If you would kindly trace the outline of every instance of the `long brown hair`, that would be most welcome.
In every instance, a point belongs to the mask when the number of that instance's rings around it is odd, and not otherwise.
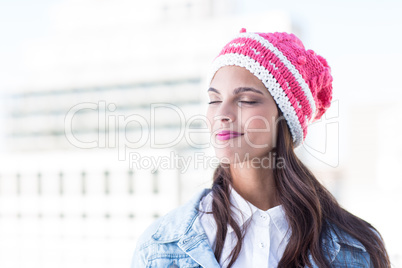
[[[369,223],[342,208],[331,193],[319,182],[308,168],[300,161],[295,153],[291,136],[287,124],[279,110],[279,118],[277,126],[277,143],[274,149],[277,158],[281,157],[284,162],[283,168],[274,168],[274,178],[278,193],[278,199],[283,206],[292,234],[281,259],[277,267],[313,267],[308,257],[309,251],[317,266],[322,267],[330,267],[322,249],[321,239],[323,234],[331,228],[327,221],[335,225],[340,229],[358,240],[363,244],[370,256],[371,262],[376,268],[390,267],[390,260],[380,234],[376,235],[370,228],[377,230]],[[242,242],[246,229],[241,229],[236,223],[231,214],[229,195],[230,186],[232,182],[229,165],[221,163],[214,172],[212,190],[213,199],[212,204],[212,213],[217,224],[215,247],[214,252],[216,259],[220,260],[226,236],[228,224],[232,227],[237,238],[237,242],[229,257],[231,257],[228,268],[232,266],[239,255],[242,247]]]

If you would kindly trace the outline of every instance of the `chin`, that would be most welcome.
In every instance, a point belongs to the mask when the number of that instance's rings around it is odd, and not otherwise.
[[[235,163],[243,162],[246,157],[247,159],[247,153],[245,152],[227,152],[218,151],[220,152],[216,152],[216,156],[219,160],[220,163],[232,164]]]

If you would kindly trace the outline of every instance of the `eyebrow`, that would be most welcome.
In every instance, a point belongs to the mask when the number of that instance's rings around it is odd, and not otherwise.
[[[251,87],[238,87],[233,91],[233,95],[236,95],[240,93],[247,92],[252,92],[257,93],[263,95],[263,93],[261,91]],[[206,91],[209,92],[214,92],[218,94],[220,94],[220,92],[216,89],[211,87]]]

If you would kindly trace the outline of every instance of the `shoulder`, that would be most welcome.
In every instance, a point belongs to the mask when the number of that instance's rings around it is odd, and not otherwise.
[[[139,237],[137,241],[133,256],[132,257],[131,264],[131,268],[144,267],[148,266],[147,265],[147,260],[150,258],[152,250],[150,250],[150,248],[155,241],[152,239],[152,235],[155,233],[158,228],[164,217],[160,217],[149,225],[145,230]]]
[[[138,238],[134,253],[132,260],[132,268],[137,267],[145,267],[147,260],[151,259],[153,254],[157,251],[157,244],[177,242],[187,231],[191,226],[195,219],[198,213],[198,206],[201,199],[211,191],[207,188],[198,192],[188,201],[182,205],[172,210],[163,216],[152,222]]]
[[[371,263],[370,256],[365,247],[358,239],[352,236],[340,228],[333,224],[329,224],[330,226],[329,230],[326,233],[323,238],[323,244],[324,250],[327,253],[331,263],[331,267],[345,267],[345,263],[350,267],[371,267]],[[378,234],[374,229],[372,229],[373,233]]]

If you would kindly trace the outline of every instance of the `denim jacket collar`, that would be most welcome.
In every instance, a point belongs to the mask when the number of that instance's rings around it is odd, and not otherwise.
[[[153,239],[162,243],[166,243],[176,241],[182,238],[193,226],[193,224],[199,212],[197,210],[199,203],[204,196],[208,194],[212,190],[209,188],[205,188],[197,193],[191,200],[178,208],[167,214],[163,219],[155,233],[152,235]]]
[[[205,231],[197,220],[199,203],[204,196],[208,194],[212,189],[206,188],[197,193],[191,200],[165,216],[152,236],[153,239],[159,243],[166,243],[177,242],[179,247],[203,267],[207,267],[216,268],[220,267],[214,256],[213,251],[209,245]],[[328,255],[328,260],[332,263],[335,259],[341,248],[341,244],[345,244],[366,251],[365,247],[356,239],[343,232],[341,233],[346,238],[341,240],[337,234],[329,227],[329,233],[323,237],[322,243],[325,251]],[[309,258],[314,267],[318,268],[310,254]],[[334,225],[330,225],[337,230],[340,230]]]
[[[341,244],[345,244],[352,247],[361,249],[364,252],[366,252],[366,249],[362,243],[356,239],[345,232],[343,232],[336,226],[334,225],[329,222],[327,223],[333,227],[329,229],[329,234],[323,237],[322,241],[324,249],[324,252],[327,252],[329,259],[330,262],[332,263],[335,259],[340,250],[341,246]],[[344,239],[342,239],[336,234],[341,232]],[[311,255],[310,256],[310,260],[312,260]],[[336,231],[332,230],[335,229]],[[314,261],[313,264],[315,265]]]

